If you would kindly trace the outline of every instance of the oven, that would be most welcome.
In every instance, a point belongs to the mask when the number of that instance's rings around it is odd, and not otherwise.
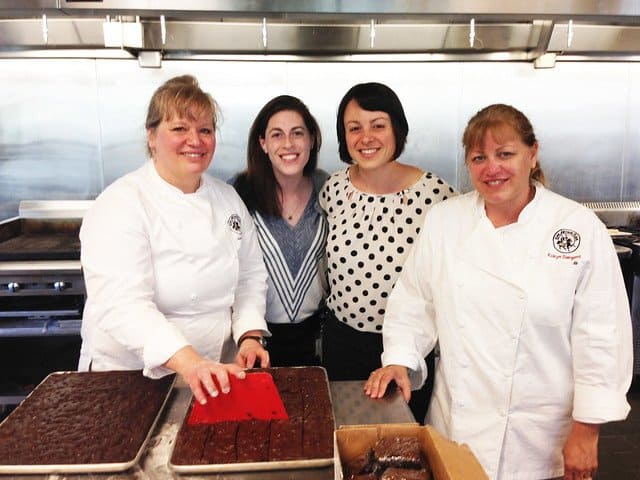
[[[628,295],[631,311],[634,346],[634,380],[640,378],[640,202],[592,202],[583,204],[592,209],[608,228],[612,239],[617,249]]]
[[[78,236],[83,214],[91,202],[79,201],[54,201],[40,202],[26,201],[20,203],[19,216],[0,222],[0,408],[18,404],[49,372],[63,370],[76,370],[81,342],[80,329],[86,294],[80,262],[80,246]]]

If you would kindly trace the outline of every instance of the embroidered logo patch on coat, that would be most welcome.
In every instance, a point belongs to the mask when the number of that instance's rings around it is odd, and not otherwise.
[[[572,230],[566,229],[560,229],[554,234],[553,239],[553,243],[554,247],[558,252],[565,253],[571,253],[577,250],[580,244],[581,239],[579,233]]]
[[[242,230],[241,219],[239,215],[237,214],[233,214],[227,219],[227,224],[235,234],[240,235],[242,234]]]

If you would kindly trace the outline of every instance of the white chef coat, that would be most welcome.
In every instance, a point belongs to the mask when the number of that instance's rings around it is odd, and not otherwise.
[[[438,340],[441,356],[437,369],[433,395],[426,421],[452,440],[468,444],[492,479],[539,479],[563,475],[562,449],[573,419],[591,424],[624,419],[630,408],[625,398],[632,376],[632,335],[628,303],[616,252],[604,226],[589,209],[536,185],[536,195],[520,214],[518,222],[496,229],[485,214],[484,203],[475,191],[434,206],[426,216],[423,232],[409,257],[387,305],[383,331],[384,346],[383,365],[400,364],[410,368],[413,389],[418,387],[428,375],[423,359]]]
[[[143,369],[146,376],[157,377],[170,373],[163,364],[184,346],[191,345],[202,355],[216,361],[231,361],[235,353],[234,341],[248,330],[261,330],[268,335],[264,319],[267,275],[252,219],[233,187],[204,174],[201,185],[194,194],[185,194],[159,176],[152,161],[148,161],[144,166],[116,181],[102,192],[84,217],[80,233],[81,259],[87,291],[81,334],[83,340],[78,370]]]

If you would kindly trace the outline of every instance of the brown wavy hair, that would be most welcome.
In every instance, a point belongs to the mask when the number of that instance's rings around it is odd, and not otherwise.
[[[511,105],[501,104],[492,104],[478,111],[469,121],[463,135],[462,142],[465,149],[465,161],[470,150],[481,143],[487,131],[491,131],[498,134],[506,128],[511,128],[518,134],[522,142],[529,147],[533,147],[537,141],[532,125],[526,116],[520,111]],[[530,173],[530,181],[537,181],[546,186],[546,178],[538,160],[535,166]]]

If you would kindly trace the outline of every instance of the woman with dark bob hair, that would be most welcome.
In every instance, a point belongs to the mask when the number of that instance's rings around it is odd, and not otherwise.
[[[320,332],[320,322],[318,311],[326,293],[326,270],[323,256],[326,242],[327,224],[317,200],[319,191],[328,175],[317,168],[318,154],[321,144],[321,134],[317,122],[303,102],[294,96],[282,95],[272,99],[260,110],[250,129],[247,147],[247,169],[231,181],[254,218],[268,276],[267,310],[266,319],[272,336],[267,340],[272,366],[318,365],[319,357],[316,347]]]
[[[589,208],[546,189],[538,158],[538,142],[528,117],[511,105],[493,104],[477,112],[469,121],[463,136],[465,161],[474,190],[436,206],[427,214],[424,231],[409,256],[388,302],[383,333],[384,343],[383,368],[373,371],[365,386],[365,394],[379,399],[393,380],[407,399],[428,372],[422,358],[439,341],[440,351],[433,396],[426,421],[446,437],[469,446],[491,479],[591,479],[597,473],[600,424],[625,419],[630,409],[626,396],[633,372],[631,317],[618,258],[606,227]]]
[[[397,160],[404,150],[409,128],[402,104],[393,90],[380,83],[357,84],[347,92],[339,104],[336,123],[340,157],[349,166],[331,176],[322,189],[320,202],[327,215],[329,230],[326,252],[330,292],[327,298],[327,311],[322,340],[324,365],[331,380],[349,380],[366,379],[371,371],[379,367],[382,350],[382,330],[387,298],[401,271],[405,259],[420,232],[425,214],[431,206],[454,194],[454,190],[444,181],[433,174]],[[414,395],[415,415],[421,422],[426,401],[417,401],[418,396]]]

